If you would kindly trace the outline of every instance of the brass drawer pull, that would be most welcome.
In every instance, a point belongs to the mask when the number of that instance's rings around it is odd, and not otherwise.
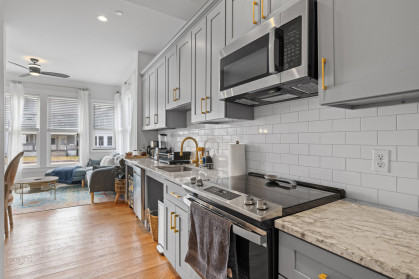
[[[322,66],[322,89],[325,90],[327,89],[327,86],[325,84],[325,70],[326,58],[322,58],[321,60]]]
[[[205,99],[206,98],[201,98],[201,114],[205,114],[205,112],[203,112],[203,102]]]
[[[176,213],[175,215],[174,218],[175,216],[174,221],[174,233],[178,233],[179,231],[175,228],[177,227],[176,223],[176,219],[178,216]]]
[[[170,228],[173,230],[175,228],[172,223],[173,218],[173,214],[176,212],[171,212],[171,217]]]
[[[255,19],[255,6],[257,5],[257,1],[253,1],[253,19],[252,20],[253,24],[255,24],[256,26],[257,22]]]
[[[176,198],[180,198],[181,196],[176,194],[175,192],[171,192],[170,194]]]

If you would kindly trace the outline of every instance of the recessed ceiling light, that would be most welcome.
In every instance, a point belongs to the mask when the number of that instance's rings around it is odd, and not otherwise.
[[[97,19],[102,22],[107,22],[108,20],[108,18],[104,16],[98,16]]]
[[[115,14],[119,16],[122,16],[124,13],[121,11],[115,11]]]

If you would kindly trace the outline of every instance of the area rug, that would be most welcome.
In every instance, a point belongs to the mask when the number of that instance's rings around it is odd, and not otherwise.
[[[23,198],[23,206],[20,198],[20,194],[13,191],[14,200],[12,204],[13,214],[20,214],[69,207],[92,204],[89,191],[87,187],[82,188],[80,184],[59,184],[56,193],[56,199],[54,199],[54,191],[42,192],[36,192],[32,193],[28,191],[24,191]],[[97,192],[95,195],[95,203],[114,201],[116,196],[115,192]],[[120,200],[124,200],[121,196]]]

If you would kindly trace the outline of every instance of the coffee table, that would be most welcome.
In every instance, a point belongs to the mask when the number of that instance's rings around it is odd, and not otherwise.
[[[29,185],[30,191],[35,190],[35,192],[41,192],[54,190],[54,199],[56,199],[56,193],[57,185],[59,177],[53,176],[48,176],[46,177],[34,177],[16,180],[15,183],[15,191],[17,194],[19,189],[20,191],[20,196],[23,206],[23,197],[25,185]]]

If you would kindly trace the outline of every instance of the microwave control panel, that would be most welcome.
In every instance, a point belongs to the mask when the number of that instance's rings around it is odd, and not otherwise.
[[[299,66],[302,64],[302,17],[300,16],[283,25],[277,29],[277,38],[279,38],[281,47],[280,48],[281,53],[280,56],[281,71],[285,71]]]

